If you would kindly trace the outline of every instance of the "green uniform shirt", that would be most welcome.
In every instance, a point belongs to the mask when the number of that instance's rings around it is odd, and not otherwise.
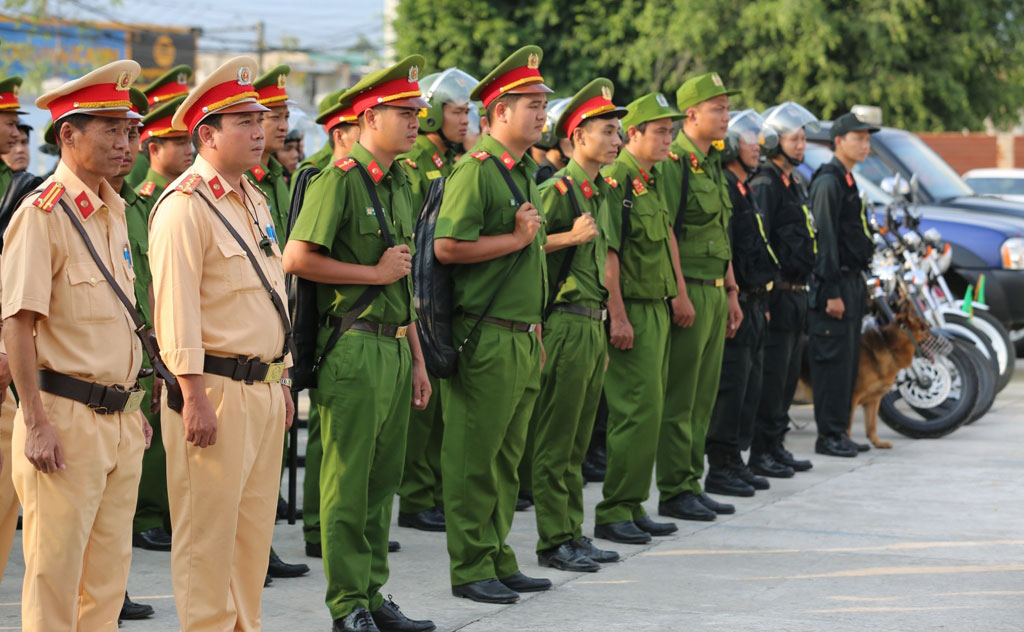
[[[312,167],[322,170],[329,166],[332,161],[333,155],[333,149],[328,140],[322,148],[302,161],[295,170],[296,174],[307,168]]]
[[[246,173],[255,186],[260,189],[266,197],[271,216],[274,220],[274,227],[279,247],[283,250],[287,237],[287,230],[290,201],[290,193],[283,167],[274,156],[270,156],[266,169],[258,165]]]
[[[447,182],[435,229],[435,238],[451,238],[464,241],[476,241],[479,237],[512,233],[515,225],[515,215],[519,207],[504,178],[493,163],[484,153],[495,156],[505,164],[522,194],[544,215],[539,193],[533,179],[537,165],[527,154],[517,160],[495,139],[486,134],[480,138],[473,150],[459,161]],[[497,295],[488,316],[517,322],[540,323],[547,296],[546,261],[543,245],[546,241],[545,229],[542,225]],[[453,300],[455,308],[466,313],[481,315],[491,297],[507,274],[518,253],[514,252],[483,263],[453,265]]]
[[[133,167],[129,174],[125,177],[124,181],[129,187],[133,189],[141,183],[150,167],[149,155],[147,151],[140,151]]]
[[[0,160],[0,199],[5,194],[12,181],[13,173],[6,163]]]
[[[172,180],[165,177],[155,171],[150,167],[145,175],[145,179],[134,188],[134,193],[148,201],[149,210],[153,207],[168,185]]]
[[[302,209],[289,238],[317,244],[329,251],[328,255],[339,261],[369,266],[376,265],[387,247],[376,217],[374,207],[363,179],[357,172],[356,161],[372,174],[376,171],[380,174],[375,187],[395,244],[405,244],[412,249],[415,218],[408,181],[401,167],[395,161],[387,172],[382,172],[375,159],[362,145],[355,143],[348,159],[340,161],[340,166],[330,166],[312,179],[306,191]],[[363,313],[361,318],[384,324],[403,325],[414,321],[412,279],[410,275],[388,285]],[[318,307],[323,314],[342,317],[367,287],[362,285],[318,284]]]
[[[431,182],[436,179],[450,176],[453,170],[455,161],[455,152],[451,148],[442,154],[427,136],[420,134],[410,152],[398,157],[409,178],[413,195],[414,208],[418,212],[421,208]]]
[[[607,212],[608,184],[600,177],[596,183],[590,181],[588,176],[574,160],[570,160],[566,168],[559,171],[550,179],[543,182],[539,187],[547,223],[546,231],[550,234],[566,232],[572,229],[576,216],[569,194],[570,187],[582,213],[590,213],[598,224],[599,228],[598,236],[586,243],[577,246],[565,281],[554,300],[555,303],[574,303],[593,308],[601,308],[606,301],[608,295],[605,285],[605,267],[608,245],[601,227]],[[556,291],[557,275],[570,248],[549,253],[547,258],[550,291]],[[571,182],[567,187],[562,181],[563,176],[570,178]]]
[[[602,173],[608,186],[607,209],[603,216],[603,230],[609,247],[619,253],[620,269],[620,285],[623,299],[653,299],[676,296],[678,290],[672,263],[671,242],[671,226],[665,202],[660,192],[665,178],[646,173],[627,149],[623,149],[613,164],[603,168]],[[633,206],[630,213],[630,233],[626,237],[623,254],[622,204],[627,186],[633,190]]]
[[[153,279],[148,258],[148,225],[150,210],[159,196],[158,192],[152,199],[137,195],[125,181],[119,193],[125,202],[126,222],[133,268],[135,275],[134,289],[139,313],[148,328],[153,328],[152,315],[148,291]]]
[[[685,276],[702,279],[724,278],[731,255],[728,226],[732,208],[728,193],[719,151],[712,147],[706,157],[681,130],[671,147],[673,154],[657,168],[663,180],[662,192],[673,224],[679,208],[683,169],[689,169],[688,193],[683,226],[684,230],[678,241],[681,268]]]

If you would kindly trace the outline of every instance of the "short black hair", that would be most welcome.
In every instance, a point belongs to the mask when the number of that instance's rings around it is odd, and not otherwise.
[[[216,130],[220,131],[222,128],[222,120],[223,114],[211,114],[202,120],[193,130],[191,136],[192,143],[197,153],[201,147],[202,143],[199,137],[199,128],[203,125],[208,125]]]
[[[493,123],[493,115],[499,103],[506,103],[508,107],[512,108],[518,101],[524,97],[530,96],[530,94],[514,94],[504,94],[493,100],[486,108],[486,117],[489,123]]]
[[[328,142],[330,147],[334,149],[335,145],[334,136],[334,132],[344,126],[357,126],[357,124],[345,121],[343,121],[331,127],[328,131]]]
[[[576,129],[585,130],[594,122],[597,121],[606,122],[620,119],[615,113],[609,113],[603,115],[587,118],[580,122]],[[575,130],[574,128],[573,134],[570,134],[568,138],[573,147],[575,147],[575,143],[573,137]]]
[[[90,121],[94,120],[96,117],[93,115],[82,113],[74,113],[60,118],[54,125],[54,138],[57,146],[61,147],[60,132],[65,123],[69,124],[80,132],[84,132]]]

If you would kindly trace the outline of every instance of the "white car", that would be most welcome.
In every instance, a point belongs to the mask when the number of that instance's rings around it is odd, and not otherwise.
[[[1014,202],[1024,202],[1024,169],[992,169],[974,169],[964,173],[962,177],[975,192],[980,195],[991,195]]]

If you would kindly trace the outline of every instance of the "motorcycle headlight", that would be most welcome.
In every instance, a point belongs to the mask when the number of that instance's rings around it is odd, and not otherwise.
[[[1012,237],[1003,242],[1000,250],[1004,269],[1012,269],[1010,270],[1024,269],[1024,238],[1016,237]]]

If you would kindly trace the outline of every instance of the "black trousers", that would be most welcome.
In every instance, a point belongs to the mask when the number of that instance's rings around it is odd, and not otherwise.
[[[761,395],[756,417],[752,447],[753,452],[762,452],[770,443],[782,438],[788,430],[790,421],[789,410],[794,397],[800,374],[803,358],[801,342],[806,326],[807,316],[807,292],[776,289],[770,294],[769,305],[770,321],[768,325],[765,346]]]
[[[838,320],[825,313],[826,301],[821,300],[808,311],[808,325],[809,335],[808,350],[814,399],[814,413],[819,435],[835,435],[845,432],[849,424],[853,390],[855,385],[859,361],[862,320],[866,310],[866,286],[859,272],[854,271],[842,274],[840,287],[845,309],[843,318]]]
[[[735,337],[725,341],[721,374],[717,397],[707,435],[705,451],[712,467],[726,465],[731,454],[737,454],[750,446],[753,434],[754,421],[759,403],[762,385],[762,368],[766,327],[765,313],[768,301],[761,297],[745,297],[739,302],[743,313],[743,321]]]

